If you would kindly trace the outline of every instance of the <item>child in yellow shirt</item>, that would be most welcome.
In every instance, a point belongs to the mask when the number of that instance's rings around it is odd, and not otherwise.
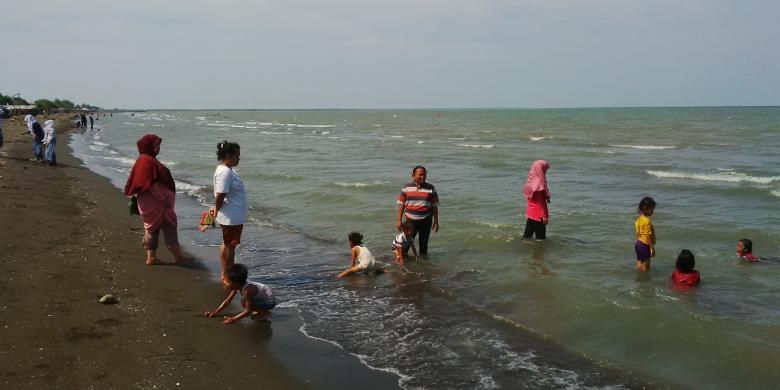
[[[650,258],[655,256],[655,250],[656,238],[653,225],[650,218],[653,214],[657,203],[650,197],[644,197],[640,202],[638,207],[639,215],[635,222],[635,230],[636,236],[635,249],[637,256],[637,270],[643,272],[650,270]]]

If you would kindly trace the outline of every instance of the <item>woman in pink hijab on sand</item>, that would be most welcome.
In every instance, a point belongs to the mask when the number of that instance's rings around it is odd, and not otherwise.
[[[550,203],[550,192],[547,184],[546,173],[549,168],[548,162],[544,160],[537,160],[532,163],[529,173],[527,181],[523,189],[523,194],[527,201],[526,215],[527,219],[523,239],[530,240],[535,233],[537,240],[546,240],[546,226],[549,220],[549,216],[547,204]]]

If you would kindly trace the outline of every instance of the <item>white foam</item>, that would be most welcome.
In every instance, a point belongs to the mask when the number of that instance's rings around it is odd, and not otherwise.
[[[163,165],[170,166],[176,165],[179,163],[175,161],[166,161],[160,160],[160,161]]]
[[[656,150],[673,149],[677,147],[675,146],[670,146],[648,145],[632,145],[616,144],[612,144],[608,146],[623,148],[626,148],[642,150]]]
[[[88,145],[89,149],[96,151],[105,151],[105,147],[96,145]]]
[[[241,125],[230,125],[231,128],[244,128],[247,126]]]
[[[495,145],[493,144],[459,144],[456,146],[464,147],[477,148],[481,148],[490,149],[495,148]]]
[[[273,135],[292,135],[295,133],[289,132],[279,132],[265,131],[261,131],[260,134]]]
[[[533,136],[529,138],[531,139],[529,140],[534,141],[538,141],[546,139],[551,137],[545,137],[541,136],[535,137]]]
[[[382,182],[376,181],[373,183],[369,183],[355,182],[351,183],[347,182],[334,182],[333,184],[341,187],[356,188],[360,188],[376,186],[388,183],[386,182]]]
[[[95,141],[91,143],[94,145],[105,147],[109,147],[111,145],[109,144],[97,141]]]
[[[647,173],[653,176],[661,178],[690,179],[705,181],[725,182],[738,183],[743,182],[766,185],[780,180],[780,176],[775,176],[757,177],[748,175],[743,173],[733,172],[711,173],[713,174],[699,173],[673,172],[669,171],[656,171],[648,170]]]
[[[131,165],[132,166],[135,162],[135,160],[130,158],[124,157],[111,157],[105,156],[107,157],[102,157],[107,160],[117,161],[127,165]]]
[[[772,190],[771,192],[770,190],[770,194],[774,195],[772,196],[780,197],[780,190]]]
[[[301,124],[289,123],[285,125],[289,127],[308,128],[331,128],[336,126],[334,125],[320,125],[316,124],[312,125],[308,124]]]
[[[450,140],[461,141],[463,141],[467,139],[464,137],[451,137],[446,139]]]
[[[424,141],[417,141],[418,144],[423,144],[426,142]]]
[[[179,192],[182,192],[190,194],[196,194],[201,190],[204,188],[204,187],[178,181],[175,181],[176,190]]]

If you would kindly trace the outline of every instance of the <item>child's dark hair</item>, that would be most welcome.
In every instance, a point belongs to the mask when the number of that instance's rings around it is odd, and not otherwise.
[[[641,212],[648,208],[651,209],[655,209],[656,205],[656,203],[653,198],[649,197],[645,197],[640,200],[638,207],[638,210]]]
[[[408,219],[401,224],[401,227],[404,232],[408,231],[413,234],[416,229],[415,225],[410,221]]]
[[[363,240],[363,236],[361,233],[357,232],[349,232],[348,237],[349,241],[356,245],[361,245]]]
[[[241,285],[245,284],[248,278],[248,270],[246,266],[240,263],[236,263],[231,265],[227,268],[226,275],[227,280],[235,284]]]
[[[747,253],[752,253],[752,240],[745,238],[738,240],[743,244],[744,252]]]
[[[417,170],[420,169],[424,170],[427,174],[427,169],[425,167],[418,165],[414,167],[412,171],[412,175],[414,175]]]
[[[693,271],[695,266],[695,259],[693,253],[687,249],[683,249],[677,257],[675,266],[678,271],[685,273],[689,273]]]
[[[217,144],[217,150],[216,154],[217,154],[218,161],[222,161],[228,156],[234,155],[240,151],[240,147],[238,143],[233,143],[226,141]]]

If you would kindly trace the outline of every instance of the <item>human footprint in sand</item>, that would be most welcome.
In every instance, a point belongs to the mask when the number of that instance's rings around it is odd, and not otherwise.
[[[205,317],[212,318],[218,314],[230,304],[237,293],[241,293],[242,297],[241,304],[243,311],[235,316],[225,316],[223,320],[223,324],[230,324],[250,315],[254,319],[270,321],[271,311],[277,304],[276,300],[270,287],[264,284],[252,281],[248,281],[248,270],[243,264],[237,263],[229,266],[224,276],[223,282],[230,291],[225,299],[218,308],[210,312],[205,312]]]
[[[147,252],[146,265],[163,264],[155,254],[159,244],[159,234],[162,229],[167,248],[171,251],[177,264],[192,263],[192,258],[182,254],[178,240],[177,227],[177,217],[174,210],[176,193],[174,180],[169,170],[156,157],[159,153],[162,139],[154,134],[147,134],[137,141],[139,156],[134,164],[127,181],[124,191],[125,196],[136,196],[140,214],[144,224],[145,232],[143,239],[143,245]]]

